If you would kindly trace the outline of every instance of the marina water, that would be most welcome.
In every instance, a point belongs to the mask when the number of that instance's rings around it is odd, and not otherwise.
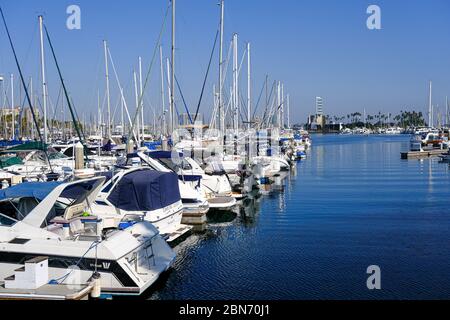
[[[245,208],[234,214],[209,216],[210,224],[204,233],[194,234],[176,248],[178,256],[172,270],[159,280],[149,294],[149,299],[369,299],[394,298],[405,299],[450,298],[450,253],[448,246],[450,239],[450,216],[448,198],[450,187],[448,164],[440,163],[438,159],[414,160],[400,160],[400,151],[408,149],[409,135],[390,136],[313,135],[314,144],[306,160],[298,162],[297,166],[273,187],[271,192],[247,203]],[[381,290],[368,290],[366,283],[369,276],[366,272],[369,265],[378,265],[381,270]]]

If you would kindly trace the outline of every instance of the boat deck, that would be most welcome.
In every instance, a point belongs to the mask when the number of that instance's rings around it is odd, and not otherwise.
[[[43,286],[36,289],[6,289],[3,282],[0,282],[0,300],[83,300],[88,299],[88,295],[92,290],[93,286],[91,284],[81,285],[65,285],[61,284],[53,285],[47,284]]]

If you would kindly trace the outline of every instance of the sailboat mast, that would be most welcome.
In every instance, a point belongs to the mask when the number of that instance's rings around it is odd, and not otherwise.
[[[124,114],[124,106],[123,99],[120,99],[121,105],[121,124],[122,129],[121,131],[123,137],[125,135],[125,131]],[[123,89],[123,87],[121,90],[122,93]]]
[[[110,94],[109,73],[108,63],[107,48],[107,44],[106,40],[103,41],[104,45],[105,65],[106,88],[107,98],[107,130],[106,135],[107,133],[107,139],[111,139],[111,117],[110,98]]]
[[[238,47],[237,49],[238,41],[238,36],[236,32],[233,36],[233,104],[234,112],[233,116],[234,116],[233,122],[235,134],[237,135],[239,129],[238,124],[239,116],[238,118],[239,112],[239,106],[238,83]]]
[[[277,88],[277,105],[276,105],[278,113],[278,127],[281,128],[282,122],[281,102],[281,83],[282,82],[278,81]]]
[[[15,134],[15,121],[14,98],[14,76],[15,75],[11,74],[11,105],[12,123],[11,127],[12,129],[11,136],[11,140],[14,140]]]
[[[432,81],[430,81],[429,84],[429,117],[429,121],[428,126],[431,127],[433,126],[433,119],[432,102]]]
[[[139,80],[140,92],[141,110],[141,131],[142,141],[144,141],[145,126],[144,121],[144,114],[143,93],[142,74],[142,60],[140,56],[139,58]]]
[[[292,128],[290,126],[290,96],[291,95],[287,94],[287,125],[288,129]]]
[[[27,127],[25,132],[27,132],[26,134],[28,135],[28,133],[27,131],[29,131],[29,136],[27,137],[31,137],[32,135],[32,127],[30,130],[28,115],[26,118],[26,127]],[[30,100],[33,101],[33,80],[31,76],[30,79]]]
[[[445,123],[446,127],[449,123],[448,118],[448,98],[446,95],[446,110]]]
[[[284,111],[285,102],[284,98],[284,84],[285,83],[281,84],[281,128],[284,129],[285,120]]]
[[[162,120],[161,135],[165,135],[166,126],[165,107],[165,102],[164,83],[164,74],[163,59],[162,46],[160,46],[160,65],[161,85],[161,94],[162,112],[161,114]]]
[[[219,129],[222,135],[224,134],[225,126],[224,112],[223,103],[223,93],[222,95],[223,85],[223,45],[224,23],[224,0],[221,0],[220,6],[221,8],[220,31],[220,39],[219,62],[219,87],[218,98],[219,120]]]
[[[137,80],[137,76],[135,71],[133,71],[134,86],[135,92],[135,96],[136,110],[138,110],[139,106],[138,88]],[[137,133],[138,131],[137,138],[137,144],[140,145],[140,139],[139,130],[139,126],[137,126]],[[139,116],[137,119],[139,120]],[[140,122],[138,121],[137,121],[138,123]]]
[[[172,133],[175,128],[175,118],[174,111],[175,113],[174,103],[175,71],[175,22],[176,4],[176,0],[172,0],[172,35],[171,58],[171,81],[172,87],[170,93],[170,134],[173,134]]]
[[[251,126],[251,62],[250,47],[250,43],[247,43],[247,71],[248,75],[247,80],[247,123],[248,121],[247,129],[250,130]]]
[[[43,123],[44,131],[44,143],[48,143],[47,128],[47,87],[45,69],[45,60],[44,49],[43,26],[43,16],[41,15],[37,18],[39,19],[40,39],[40,47],[41,65],[42,87],[43,107],[44,125]]]

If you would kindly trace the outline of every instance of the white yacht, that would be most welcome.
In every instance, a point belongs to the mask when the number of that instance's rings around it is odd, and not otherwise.
[[[160,235],[153,225],[140,219],[118,223],[115,219],[101,218],[92,214],[90,207],[104,182],[104,176],[67,183],[53,182],[41,183],[37,182],[23,183],[0,191],[0,280],[6,286],[12,286],[24,280],[20,278],[21,269],[26,262],[38,257],[48,257],[48,275],[49,283],[69,284],[73,283],[82,284],[89,282],[94,273],[100,274],[102,292],[113,294],[140,295],[158,279],[159,275],[170,267],[176,255]]]
[[[170,158],[160,158],[165,164],[184,178],[191,176],[197,176],[201,177],[200,186],[203,193],[209,204],[210,208],[215,209],[230,209],[236,204],[236,200],[233,196],[232,188],[225,171],[213,170],[213,167],[209,167],[207,174],[195,160],[189,157],[180,157],[180,165],[175,165]],[[148,154],[152,157],[152,151]]]
[[[183,206],[184,213],[201,214],[207,213],[209,209],[209,205],[200,188],[200,183],[201,177],[199,176],[186,177],[178,176],[178,185]],[[154,158],[150,157],[147,153],[141,152],[137,152],[132,154],[128,154],[125,164],[127,167],[138,166],[149,167],[154,170],[164,172],[174,172],[161,162]],[[154,153],[153,157],[155,157]]]
[[[156,171],[146,167],[138,167],[119,171],[108,181],[107,181],[98,194],[96,200],[91,206],[94,214],[103,217],[111,218],[119,221],[128,219],[128,217],[142,216],[144,220],[150,222],[158,229],[161,236],[165,238],[168,242],[172,242],[192,229],[193,227],[181,224],[183,207],[178,186],[178,177],[175,173]]]

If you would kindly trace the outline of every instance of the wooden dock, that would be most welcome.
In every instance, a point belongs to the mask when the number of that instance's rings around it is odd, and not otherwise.
[[[415,151],[401,152],[401,159],[418,159],[423,158],[434,157],[442,155],[447,153],[449,149],[428,149],[430,150],[419,151]]]
[[[0,300],[87,300],[91,291],[93,290],[93,284],[79,285],[65,285],[61,284],[55,285],[47,284],[36,289],[6,289],[3,284],[0,284]]]

